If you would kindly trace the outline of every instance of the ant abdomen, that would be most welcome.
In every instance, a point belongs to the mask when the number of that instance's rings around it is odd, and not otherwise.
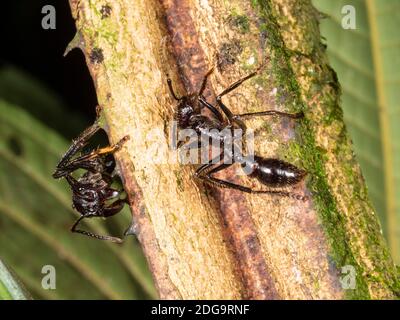
[[[263,184],[272,187],[281,187],[290,186],[298,183],[303,180],[307,172],[291,164],[281,160],[277,159],[254,156],[254,159],[247,159],[242,163],[242,167],[246,169],[250,170],[249,176],[254,177]]]

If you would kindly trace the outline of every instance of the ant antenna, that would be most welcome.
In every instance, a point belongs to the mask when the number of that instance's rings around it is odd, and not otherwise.
[[[178,98],[174,91],[172,84],[172,80],[170,79],[168,73],[167,76],[167,81],[169,89],[171,93],[171,94],[176,101],[180,101],[181,99],[182,98]]]

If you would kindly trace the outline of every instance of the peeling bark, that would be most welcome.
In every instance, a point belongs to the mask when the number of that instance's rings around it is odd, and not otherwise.
[[[111,142],[129,134],[131,138],[117,157],[138,233],[161,299],[309,299],[392,298],[399,293],[397,276],[366,193],[358,165],[355,161],[337,102],[339,97],[338,85],[328,64],[319,37],[317,16],[309,1],[244,1],[150,0],[70,1],[80,38],[79,43],[96,86],[99,103],[103,106],[106,126]],[[310,196],[306,201],[263,195],[249,195],[233,190],[212,188],[197,181],[192,177],[195,168],[170,161],[177,158],[176,151],[169,149],[169,126],[176,103],[170,98],[165,75],[170,74],[181,94],[197,91],[205,73],[215,64],[218,68],[211,77],[206,93],[210,100],[233,81],[254,70],[265,63],[264,71],[223,99],[235,113],[273,109],[291,112],[303,110],[307,118],[299,123],[282,119],[267,118],[248,121],[248,126],[256,130],[256,152],[264,156],[284,158],[307,170],[310,176],[292,191]],[[346,291],[340,283],[341,267],[351,264],[357,272],[355,289]],[[237,176],[238,171],[233,168],[219,176],[260,189],[260,185],[247,178]],[[312,67],[316,72],[306,73]]]

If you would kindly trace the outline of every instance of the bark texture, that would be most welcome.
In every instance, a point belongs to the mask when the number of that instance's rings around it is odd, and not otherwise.
[[[99,102],[104,107],[105,127],[112,143],[126,135],[132,137],[117,157],[137,228],[137,234],[149,263],[160,297],[164,299],[300,299],[393,298],[400,294],[396,271],[380,232],[380,227],[369,200],[359,167],[354,157],[338,103],[340,92],[335,74],[328,65],[318,30],[318,14],[309,1],[269,0],[238,1],[194,0],[80,0],[69,0],[78,29],[74,44],[82,49],[95,84]],[[169,93],[166,80],[168,73],[172,78],[176,89],[181,95],[198,90],[203,76],[211,66],[218,65],[207,86],[207,97],[212,101],[217,93],[234,81],[254,70],[263,63],[263,71],[223,100],[236,114],[270,109],[291,112],[303,110],[306,119],[299,121],[269,118],[248,121],[248,126],[256,130],[256,154],[285,159],[308,171],[307,179],[291,191],[309,196],[307,201],[264,195],[249,195],[232,190],[212,188],[197,182],[192,176],[195,167],[177,163],[177,152],[171,149],[169,127],[176,104]],[[263,188],[252,180],[236,175],[241,171],[234,167],[219,176],[257,188]],[[345,275],[341,273],[343,266],[350,266]],[[355,278],[354,287],[346,275]]]

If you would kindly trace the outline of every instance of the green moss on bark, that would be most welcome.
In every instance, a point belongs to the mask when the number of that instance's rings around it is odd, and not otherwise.
[[[268,40],[266,49],[270,54],[273,75],[279,94],[286,99],[285,107],[290,111],[296,111],[303,110],[306,116],[296,127],[297,140],[282,146],[278,152],[280,156],[292,162],[300,161],[300,165],[308,172],[307,185],[312,195],[313,201],[325,230],[329,244],[332,262],[340,275],[342,266],[349,265],[355,267],[357,273],[355,290],[345,290],[345,298],[350,299],[371,299],[368,282],[375,282],[391,290],[394,296],[399,291],[399,285],[396,278],[390,271],[391,259],[379,232],[380,228],[375,216],[368,212],[373,212],[367,193],[365,185],[360,177],[358,165],[353,158],[345,158],[342,162],[337,164],[348,178],[346,183],[351,183],[354,191],[347,205],[350,211],[363,215],[358,225],[351,225],[365,231],[367,243],[363,244],[368,250],[382,250],[379,260],[377,255],[372,252],[371,256],[375,259],[374,276],[363,266],[361,253],[351,245],[348,234],[348,227],[346,218],[338,208],[334,193],[329,183],[326,170],[327,152],[333,152],[337,155],[352,155],[351,144],[343,124],[343,114],[339,105],[340,89],[335,73],[327,64],[323,46],[320,42],[319,37],[318,22],[316,12],[308,1],[296,1],[298,15],[296,17],[298,28],[306,28],[307,37],[298,40],[296,51],[288,48],[283,40],[281,33],[283,28],[288,21],[286,15],[279,14],[279,25],[276,19],[278,14],[268,0],[253,0],[252,5],[258,13],[260,20],[259,29],[261,33],[267,33]],[[320,70],[308,70],[308,76],[313,79],[310,88],[302,92],[291,63],[292,59],[298,60],[305,59],[312,61],[312,66]],[[329,128],[328,133],[337,138],[336,148],[332,150],[327,150],[316,143],[317,128],[320,124]],[[318,107],[324,106],[324,110],[313,110],[304,104],[303,97],[306,91],[306,101],[312,100],[315,93],[324,92]],[[322,114],[323,124],[316,123],[319,113]],[[310,29],[316,33],[310,35]],[[315,14],[315,19],[310,18]]]

